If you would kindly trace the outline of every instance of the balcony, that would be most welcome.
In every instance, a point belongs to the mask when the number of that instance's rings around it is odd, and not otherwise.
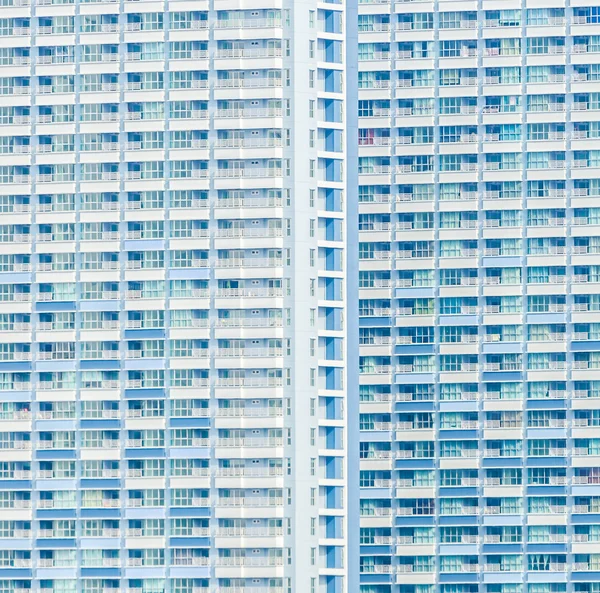
[[[392,517],[392,509],[389,507],[377,507],[375,508],[361,509],[360,514],[361,517],[369,517],[373,516],[384,517]]]
[[[267,527],[245,528],[232,527],[230,528],[217,528],[215,535],[218,537],[277,537],[283,535],[283,527]],[[219,591],[222,592],[224,588],[220,587]],[[256,589],[248,589],[248,591],[253,591]],[[235,589],[236,593],[239,589]]]
[[[380,261],[391,260],[391,251],[371,251],[371,252],[360,254],[359,259],[363,261],[375,260]]]
[[[127,410],[126,415],[127,418],[164,418],[165,416],[164,412],[157,413],[159,411],[152,409],[148,410],[147,408],[142,409],[136,408],[131,408]],[[136,385],[128,385],[128,387],[135,387],[139,388],[142,387],[140,380]]]
[[[573,370],[579,370],[596,369],[600,368],[599,364],[593,361],[581,360],[575,360],[572,364]]]
[[[484,424],[485,428],[499,429],[500,428],[513,429],[522,428],[523,425],[521,421],[495,420],[485,420]]]
[[[7,411],[3,412],[1,416],[0,415],[0,420],[19,421],[17,420],[29,420],[33,417],[31,411],[27,409],[28,410],[16,410],[12,412]],[[14,383],[13,385],[13,390],[17,390]]]
[[[41,499],[37,501],[37,508],[42,509],[66,508],[73,508],[76,506],[74,502],[71,505],[70,502],[65,503],[65,502],[58,503],[58,502],[51,499]]]
[[[522,363],[485,363],[483,370],[487,372],[509,372],[522,371],[523,367]]]
[[[579,475],[573,477],[573,484],[582,485],[596,485],[600,484],[600,478],[594,475]]]
[[[208,20],[199,20],[188,19],[180,21],[176,23],[171,23],[170,30],[177,31],[195,30],[199,30],[208,29],[209,25]],[[195,591],[192,593],[196,593]]]
[[[401,316],[424,315],[433,315],[434,313],[433,309],[429,310],[421,310],[419,311],[413,308],[407,307],[400,307],[396,309],[396,315]]]
[[[572,510],[573,513],[586,514],[593,513],[591,514],[596,514],[600,513],[600,504],[596,503],[597,504],[577,504],[573,505]]]
[[[559,562],[550,562],[543,568],[532,568],[529,570],[536,572],[546,571],[553,572],[564,573],[567,569],[567,564]],[[573,570],[595,570],[598,568],[589,568],[592,566],[588,563],[573,563]],[[521,569],[514,569],[520,572]],[[579,567],[577,566],[582,565]]]
[[[191,348],[193,349],[184,350],[176,352],[171,352],[171,358],[181,358],[196,359],[209,358],[210,352],[208,348]]]
[[[7,294],[0,298],[0,302],[31,302],[31,293],[17,292],[11,294]],[[19,270],[18,268],[21,267],[17,265],[13,271],[28,271],[23,269]],[[38,294],[38,300],[44,300],[39,298]]]
[[[392,452],[389,450],[371,450],[361,455],[361,459],[376,459],[378,460],[383,459],[387,460],[388,459],[392,459]]]
[[[279,556],[273,557],[218,557],[215,561],[216,567],[272,567],[283,566],[283,557]]]
[[[405,117],[409,116],[414,115],[422,116],[433,115],[434,113],[433,107],[420,107],[416,109],[412,107],[399,107],[396,111],[396,115],[399,117]],[[476,113],[476,111],[472,111],[469,113]]]
[[[393,371],[393,367],[390,365],[371,365],[362,367],[358,370],[360,374],[365,374],[385,375],[389,374]]]
[[[271,148],[283,146],[282,138],[272,138],[266,137],[264,138],[227,138],[219,139],[215,142],[214,147],[223,149],[236,148],[236,149],[243,148]]]
[[[283,292],[282,288],[275,288],[265,287],[263,288],[229,288],[231,289],[222,288],[218,289],[215,296],[219,298],[258,298],[281,297],[283,296]]]
[[[261,88],[278,88],[282,87],[282,78],[263,78],[255,77],[257,78],[237,79],[217,79],[214,84],[214,89],[238,89]]]
[[[216,387],[225,388],[268,388],[283,387],[283,381],[281,377],[234,377],[232,378],[219,378],[216,383]]]
[[[393,481],[388,479],[375,479],[365,485],[361,485],[361,488],[370,488],[368,487],[377,488],[389,488],[393,485]]]
[[[264,438],[256,437],[254,438],[218,438],[216,441],[215,446],[220,447],[245,447],[252,448],[275,447],[283,447],[283,438]]]
[[[596,427],[597,425],[595,424],[593,419],[589,417],[585,418],[574,418],[572,422],[573,422],[573,427]],[[565,423],[562,425],[566,425],[566,421],[562,421]]]
[[[283,411],[282,408],[274,407],[266,407],[262,408],[254,407],[244,407],[240,408],[234,407],[232,408],[217,408],[214,416],[221,417],[252,417],[256,418],[275,417],[279,417],[283,415]]]
[[[259,19],[222,19],[216,20],[213,24],[214,29],[243,29],[241,30],[252,28],[268,28],[281,27],[281,21],[277,19],[267,18]]]
[[[37,58],[37,65],[62,64],[75,64],[75,59],[74,55],[39,55]],[[30,58],[27,58],[27,64],[31,63],[30,62]]]
[[[120,448],[120,441],[115,439],[102,439],[98,440],[83,441],[81,444],[81,448],[92,449],[110,449],[112,450]]]
[[[444,457],[452,459],[460,459],[465,458],[472,459],[479,458],[481,453],[479,450],[473,449],[469,449],[465,448],[457,451],[451,451],[450,454],[444,455]]]
[[[70,441],[57,441],[57,442],[49,440],[38,440],[37,446],[40,450],[63,449],[75,449],[75,441],[68,442]]]
[[[434,171],[433,164],[404,164],[398,165],[395,169],[396,173],[400,174],[417,173],[431,173]],[[374,171],[375,174],[381,174],[380,172]],[[389,170],[383,172],[388,173],[391,171]]]
[[[268,349],[270,348],[221,348],[216,351],[215,357],[231,358],[242,357],[278,357],[283,356],[283,350],[276,348]]]
[[[572,451],[572,454],[576,456],[584,456],[595,455],[594,451],[585,447],[574,447]]]
[[[360,570],[361,574],[392,574],[394,571],[394,566],[389,564],[374,564],[372,565],[365,565],[361,566]]]
[[[216,169],[214,172],[214,178],[219,179],[246,178],[246,179],[269,178],[282,177],[283,173],[282,169],[276,168],[260,168],[239,169]]]
[[[216,59],[261,58],[275,58],[282,57],[282,48],[278,47],[267,47],[263,48],[251,48],[229,49],[219,49],[215,52],[214,57]]]
[[[249,498],[245,497],[240,498],[228,497],[221,497],[216,500],[218,501],[211,503],[217,506],[227,507],[246,508],[251,508],[274,507],[283,506],[283,498],[279,497],[253,497]]]
[[[367,336],[360,338],[359,344],[362,346],[368,346],[373,345],[375,346],[388,345],[392,344],[392,336]]]
[[[283,237],[282,228],[278,227],[256,228],[246,228],[234,227],[232,228],[225,228],[217,229],[214,234],[215,238],[270,238]]]
[[[543,450],[530,452],[529,455],[531,457],[565,457],[567,454],[567,448],[548,448]]]
[[[232,468],[220,468],[216,471],[215,476],[226,478],[232,477],[241,478],[261,478],[278,477],[283,476],[283,467],[234,467]]]
[[[435,255],[433,249],[429,251],[410,251],[398,250],[396,253],[396,259],[416,259],[433,258]],[[463,250],[462,252],[456,255],[456,257],[476,257],[476,250]],[[473,251],[470,255],[466,255],[469,251]]]
[[[282,117],[284,111],[280,108],[249,108],[247,109],[217,109],[214,113],[214,118],[247,118],[278,117]]]
[[[373,421],[361,426],[360,429],[362,431],[388,431],[392,430],[392,422],[383,422]]]
[[[126,447],[131,448],[157,448],[164,447],[164,441],[160,440],[130,439],[126,439]],[[133,502],[130,499],[129,503]]]
[[[211,590],[209,588],[197,587],[193,587],[190,589],[186,589],[192,593],[210,593]],[[146,589],[141,587],[128,587],[124,590],[127,593],[145,593]],[[107,593],[107,590],[108,589],[103,589],[103,593]],[[124,591],[122,590],[118,590],[114,593],[118,593],[118,591]],[[125,0],[128,1],[130,0]],[[113,592],[108,592],[109,593]]]
[[[399,564],[396,569],[398,573],[404,574],[408,573],[429,574],[435,573],[434,572],[433,564],[432,566],[421,566],[415,567],[415,565],[409,564]]]
[[[392,280],[383,278],[376,278],[374,279],[370,279],[361,284],[360,289],[368,289],[391,288],[392,286]],[[398,286],[402,286],[401,285],[399,280]],[[411,284],[407,285],[408,286],[413,285],[411,280]]]
[[[276,258],[226,258],[222,259],[216,259],[214,266],[217,268],[259,268],[263,267],[274,268],[283,266],[283,260]]]
[[[382,193],[377,193],[373,192],[359,197],[359,204],[391,204],[391,198],[390,194]],[[412,195],[409,196],[406,201],[412,200]],[[398,201],[403,201],[399,198],[398,197]],[[321,209],[326,209],[325,207]]]

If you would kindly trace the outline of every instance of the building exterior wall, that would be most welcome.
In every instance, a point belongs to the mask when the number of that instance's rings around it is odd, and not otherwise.
[[[359,140],[361,523],[361,593],[550,593],[598,591],[600,577],[597,548],[599,370],[598,279],[598,67],[599,6],[593,2],[375,1],[359,3]]]
[[[0,393],[2,414],[0,420],[0,590],[12,593],[117,593],[341,593],[346,590],[347,503],[346,395],[354,370],[347,376],[347,333],[346,292],[355,286],[345,282],[347,193],[345,3],[282,0],[195,0],[96,2],[44,0],[7,0],[0,8]]]

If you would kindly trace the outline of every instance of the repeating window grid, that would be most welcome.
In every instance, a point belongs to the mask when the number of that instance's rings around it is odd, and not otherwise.
[[[575,319],[559,315],[558,325],[551,323],[552,319],[538,319],[535,326],[531,315],[526,315],[524,307],[531,307],[530,310],[558,313],[566,309],[566,300],[562,296],[545,297],[554,294],[554,285],[567,293],[578,290],[574,285],[579,282],[590,283],[595,268],[584,265],[580,268],[573,262],[576,253],[588,253],[590,240],[576,241],[575,236],[581,231],[574,226],[571,211],[588,217],[588,212],[579,211],[575,198],[595,184],[575,180],[572,194],[569,188],[571,202],[565,204],[562,180],[562,169],[575,170],[591,166],[590,154],[581,155],[581,160],[572,143],[575,138],[589,133],[577,127],[577,135],[570,136],[568,126],[575,119],[572,113],[587,108],[588,102],[581,107],[579,102],[572,112],[567,101],[567,112],[571,114],[571,119],[567,118],[567,129],[551,122],[563,120],[552,119],[550,115],[529,116],[522,122],[523,132],[504,123],[508,116],[495,115],[504,112],[516,112],[520,95],[524,101],[521,103],[532,112],[559,113],[565,111],[564,102],[553,97],[546,97],[524,78],[516,81],[516,101],[498,102],[485,98],[494,95],[492,86],[496,73],[487,71],[496,55],[516,56],[517,72],[537,77],[545,76],[547,81],[562,82],[563,73],[560,66],[549,66],[545,74],[537,71],[546,66],[530,66],[530,58],[526,58],[524,52],[531,49],[530,54],[539,56],[542,53],[554,57],[531,63],[562,63],[554,58],[563,54],[571,55],[570,44],[580,43],[580,40],[575,41],[574,22],[593,22],[586,9],[567,9],[567,16],[562,15],[561,9],[530,9],[527,17],[532,30],[517,28],[516,42],[523,34],[530,40],[515,44],[511,39],[505,44],[501,38],[515,36],[507,29],[493,30],[487,20],[502,22],[502,27],[514,26],[515,13],[525,11],[525,5],[515,11],[488,11],[490,14],[482,15],[483,10],[464,22],[449,24],[459,12],[453,13],[449,4],[437,3],[433,12],[430,5],[424,5],[422,11],[406,10],[404,6],[395,6],[390,15],[369,9],[360,17],[359,27],[363,26],[360,42],[369,43],[372,38],[367,32],[390,31],[389,44],[377,37],[379,55],[369,55],[367,49],[361,47],[363,60],[387,59],[383,53],[388,50],[391,55],[398,46],[402,52],[401,59],[407,61],[388,64],[374,62],[363,64],[366,74],[378,73],[370,80],[385,81],[387,72],[391,73],[391,85],[374,84],[370,88],[393,88],[395,76],[401,77],[400,91],[376,94],[360,91],[359,118],[371,115],[371,104],[390,101],[392,113],[394,102],[399,104],[403,118],[389,123],[385,120],[365,120],[359,135],[363,147],[360,152],[364,166],[359,169],[365,177],[361,180],[361,190],[371,185],[377,192],[364,192],[361,208],[363,220],[374,217],[381,222],[380,232],[367,235],[368,229],[364,228],[365,240],[361,238],[361,259],[374,259],[374,253],[392,253],[392,256],[378,259],[396,261],[396,265],[387,262],[362,264],[364,286],[363,316],[402,315],[396,319],[397,331],[392,329],[390,334],[365,326],[361,362],[364,377],[361,423],[364,431],[393,429],[396,427],[404,431],[410,428],[405,417],[421,413],[428,414],[425,410],[432,410],[436,429],[426,433],[414,432],[414,438],[439,441],[440,451],[436,451],[435,474],[441,481],[442,461],[447,445],[474,442],[467,439],[475,438],[475,453],[480,453],[484,458],[503,450],[496,448],[497,442],[486,437],[484,423],[490,422],[490,426],[498,426],[498,421],[507,422],[507,419],[486,418],[495,404],[490,399],[516,397],[518,399],[529,399],[523,413],[536,410],[534,399],[554,399],[564,397],[565,379],[569,378],[569,389],[576,398],[587,392],[587,383],[578,381],[577,369],[591,368],[590,354],[572,354],[571,339],[575,336]],[[451,554],[436,546],[433,550],[436,562],[434,585],[414,585],[421,581],[406,576],[406,557],[418,562],[409,546],[396,551],[390,547],[389,554],[386,550],[373,553],[382,555],[378,557],[363,553],[363,590],[378,593],[397,589],[404,592],[425,591],[425,590],[466,591],[481,590],[479,587],[485,587],[485,591],[562,590],[561,585],[483,585],[481,579],[477,585],[467,585],[466,578],[455,577],[456,585],[441,585],[441,575],[449,565],[445,553]],[[545,454],[568,455],[567,473],[563,475],[558,471],[550,478],[555,485],[585,479],[570,467],[571,454],[575,454],[570,418],[575,415],[575,401],[564,404],[569,424],[561,418],[523,418],[518,427],[511,429],[525,448],[517,451],[517,458],[524,454],[532,458]],[[436,53],[435,43],[443,43],[447,39],[461,38],[443,46],[452,53],[456,45],[465,50],[464,56],[474,56],[471,62],[464,60],[465,86],[456,94],[467,95],[469,86],[476,85],[472,96],[478,97],[476,109],[471,109],[468,101],[457,107],[464,115],[459,137],[455,129],[448,129],[451,124],[458,125],[442,112],[453,102],[453,99],[438,103],[437,100],[450,95],[436,81],[433,86],[427,76],[419,78],[419,85],[414,84],[414,74],[403,74],[435,66],[435,75],[443,68],[443,53]],[[461,391],[458,397],[464,401],[459,408],[466,417],[471,410],[476,410],[476,420],[460,420],[464,428],[479,427],[478,437],[458,433],[454,441],[446,441],[452,433],[443,434],[442,428],[448,404],[444,402],[450,394],[445,387],[456,385],[456,372],[460,368],[467,372],[459,380],[479,387],[479,392]],[[440,320],[432,345],[436,345],[433,356],[404,347],[402,353],[394,348],[385,348],[380,344],[419,344],[423,334],[404,330],[408,324],[406,315],[415,315],[416,311],[434,314],[434,306],[436,317],[418,317],[412,322],[419,326]],[[431,197],[439,195],[433,204],[433,213],[441,219],[429,236],[422,232],[416,217],[420,215],[418,195],[412,183],[431,183],[434,180],[440,184],[439,192],[419,192]],[[400,151],[395,153],[405,156],[399,160],[401,176],[386,179],[381,176],[378,178],[371,176],[386,172],[383,168],[376,169],[379,164],[394,171],[394,159],[369,147],[378,143],[370,138],[393,136],[395,131],[401,145]],[[432,398],[433,408],[427,404],[415,407],[415,404],[396,405],[386,409],[378,408],[378,413],[369,413],[370,402],[422,400],[420,385],[412,383],[411,376],[404,373],[429,373],[431,368],[436,374],[413,375],[419,381],[431,381],[433,378],[438,385],[433,398],[433,391],[426,399]],[[422,114],[432,108],[437,115],[431,119],[420,117],[412,128],[432,125],[437,135],[433,141],[433,157],[421,156],[420,147],[414,145],[415,132],[410,130],[412,123],[409,116],[412,113]],[[473,552],[469,552],[476,560],[465,569],[464,561],[466,552],[460,552],[462,558],[461,569],[450,572],[478,570],[494,572],[497,558],[487,558],[487,549],[480,539]],[[562,570],[561,556],[552,557],[529,555],[521,570]],[[482,509],[478,511],[478,531],[487,524],[483,515],[483,503],[486,500],[486,488],[483,486],[484,469],[477,470],[473,485],[480,484],[472,492]],[[532,440],[531,427],[540,422],[545,422],[544,428],[564,426],[560,431],[564,437],[558,441],[550,439]],[[458,230],[443,233],[442,218],[447,211],[452,211],[454,204],[448,202],[448,197],[455,199],[462,193],[462,200],[456,209],[462,213],[450,227]],[[403,581],[409,584],[399,586],[368,584],[382,581],[370,580],[369,573],[401,573]],[[394,204],[391,198],[391,216],[385,214],[386,210],[378,210],[368,203],[376,201],[366,195],[378,195],[385,204],[387,195],[394,195],[394,185],[399,185],[399,200]],[[431,286],[428,274],[417,274],[412,269],[421,267],[422,261],[441,273],[435,281],[435,291],[421,291],[421,294],[415,294],[414,288],[423,288]],[[405,488],[415,484],[404,485],[409,461],[393,465],[389,474],[392,477],[392,483]],[[534,32],[533,26],[543,24],[559,28],[566,23],[566,44],[554,38],[564,35],[561,29],[554,29],[556,35],[549,35],[549,42]],[[410,445],[405,444],[411,435],[391,432],[389,438],[394,452],[397,446],[405,458],[408,451],[413,456]],[[371,440],[367,432],[363,438],[366,449],[363,458],[368,460],[375,452],[382,455],[387,449],[382,449],[380,439]],[[380,284],[377,295],[366,288],[376,288],[370,279],[374,273],[390,278],[390,285],[400,287],[396,292],[380,289],[385,285]],[[399,528],[409,530],[411,523],[399,517],[391,524],[391,539],[383,534],[379,543],[393,543]],[[527,218],[514,225],[510,218],[503,215],[509,207],[518,212],[526,204]],[[500,343],[493,349],[485,343],[510,340],[528,346],[519,352],[507,349]],[[400,504],[411,492],[399,489],[388,492],[392,508]],[[445,284],[442,283],[442,267],[453,266],[448,257],[463,257],[456,260],[455,266],[467,272],[454,275],[444,274]],[[528,380],[531,390],[520,397],[511,387],[522,378]],[[511,170],[528,169],[522,187],[511,187],[516,182],[503,180],[516,178]],[[524,305],[502,295],[511,293],[510,285],[520,288],[525,300]],[[438,501],[440,496],[451,497],[450,490],[441,488],[442,481],[427,494]],[[425,43],[413,42],[417,38],[417,31],[436,28],[432,37],[420,37],[431,41]],[[595,302],[593,297],[573,297],[579,311],[588,307],[587,302]],[[474,289],[463,289],[463,296],[452,296],[452,288],[443,288],[449,283],[454,286],[474,286]],[[363,487],[373,486],[373,480],[369,478],[368,461],[364,461]],[[547,211],[552,202],[541,203],[536,197],[557,198],[557,211]],[[408,86],[434,87],[431,95],[419,93],[417,89],[403,91]],[[518,313],[502,322],[491,317],[501,311]],[[500,200],[492,202],[498,198],[507,197],[512,193],[520,200],[509,206]],[[579,563],[569,555],[569,568],[576,571],[587,565],[585,562]],[[553,141],[553,144],[538,148],[538,145],[528,141],[536,138]],[[444,145],[456,139],[460,142],[460,151],[450,151]],[[410,58],[423,58],[423,53],[432,50],[429,63],[422,60],[412,65]],[[568,82],[565,88],[568,97],[577,94],[570,85],[574,81],[567,75]],[[573,541],[570,528],[568,533],[552,535],[552,541],[560,541],[561,536]],[[389,398],[386,373],[397,385]],[[468,30],[472,28],[473,34],[464,31],[460,35],[444,30],[454,27]],[[473,317],[438,317],[444,311],[455,316],[458,313],[472,315]],[[485,142],[497,142],[501,139],[518,144],[494,146]],[[547,265],[531,265],[535,261],[531,256],[544,254],[546,257],[539,262]],[[475,210],[480,215],[472,219],[463,215],[465,211]],[[367,336],[365,332],[379,331],[379,342]],[[520,326],[525,321],[524,332],[517,336],[512,328]],[[463,36],[479,40],[473,45],[462,42]],[[540,337],[544,335],[551,344],[539,346]],[[496,373],[519,373],[511,384],[509,375],[501,375]],[[390,480],[386,477],[378,481],[380,487],[386,487]],[[423,309],[423,303],[417,301],[427,300],[423,292],[433,301]],[[509,257],[513,259],[494,263],[493,257]],[[455,331],[446,331],[445,323],[456,324]],[[534,230],[537,220],[542,220],[544,229]],[[411,382],[417,390],[415,397],[407,392],[411,388]],[[577,450],[589,450],[590,443],[577,443],[583,446]],[[413,49],[402,46],[419,44],[416,56]],[[559,238],[544,242],[536,240],[537,237],[549,237],[549,239]],[[431,242],[431,255],[427,255],[427,246],[423,242]],[[532,497],[532,504],[536,505],[544,498]],[[370,499],[370,490],[363,490],[363,498]],[[488,394],[481,392],[486,385],[493,388]],[[374,559],[382,565],[377,570],[372,567]],[[573,590],[592,590],[583,588],[589,584],[578,585]],[[442,536],[441,532],[434,535],[439,546]],[[497,36],[501,42],[496,44],[487,41]],[[587,335],[588,324],[577,329],[584,329],[582,337]],[[441,508],[436,508],[436,519],[441,519]],[[459,182],[465,184],[460,188],[447,185]],[[375,496],[384,496],[380,501],[385,503],[385,495],[378,490]],[[586,225],[585,219],[579,219],[576,226]],[[393,252],[398,249],[401,267]],[[419,104],[413,97],[427,97]],[[518,238],[521,244],[510,243],[511,238]],[[462,345],[459,345],[457,328],[460,329]],[[435,261],[416,259],[435,256]],[[471,467],[468,461],[461,462],[461,467]],[[485,26],[479,34],[477,21]],[[489,476],[490,484],[496,483],[497,478]],[[474,156],[472,160],[465,160],[464,154]],[[543,376],[544,372],[555,371],[554,375]],[[565,343],[568,359],[562,354]],[[478,76],[473,81],[470,72],[475,72]],[[468,302],[472,294],[475,297],[475,303]],[[392,192],[386,191],[386,185],[391,184]],[[517,520],[524,527],[524,516]],[[401,226],[394,226],[394,221],[399,219]],[[468,11],[463,11],[461,17],[467,18]],[[403,31],[415,31],[403,37]],[[412,202],[406,202],[406,196],[412,196]],[[392,234],[383,225],[391,225]],[[487,258],[479,259],[487,249]],[[506,170],[506,175],[492,172]],[[557,178],[557,183],[543,181]],[[521,275],[506,266],[522,271]],[[530,492],[522,488],[523,497]],[[497,333],[496,323],[504,337]],[[488,231],[500,226],[508,228]],[[453,19],[446,19],[446,10]],[[527,331],[537,327],[530,336]],[[363,520],[365,526],[370,524],[368,519]],[[508,76],[513,76],[512,72],[501,73]],[[419,131],[419,141],[425,136]],[[395,17],[398,17],[397,27],[394,26]],[[524,484],[529,477],[523,474]],[[567,61],[567,69],[574,63]],[[429,169],[436,177],[429,177]],[[509,227],[516,226],[516,234]],[[408,545],[416,541],[402,541]],[[552,173],[536,172],[543,169]],[[497,218],[505,220],[499,225]],[[545,287],[534,286],[541,282]],[[373,373],[383,373],[376,378]],[[441,521],[436,520],[435,525],[441,525]],[[556,381],[544,380],[557,377]],[[508,285],[505,289],[497,284]],[[531,507],[530,513],[539,506]],[[469,272],[474,267],[475,275]],[[497,391],[496,387],[502,387],[502,391]],[[587,420],[576,420],[584,424]],[[386,134],[385,127],[391,126]],[[476,467],[482,463],[476,460]],[[392,243],[399,242],[398,248]],[[556,147],[556,152],[548,149]],[[468,331],[463,335],[463,327]],[[494,445],[486,450],[486,445]],[[537,476],[530,479],[540,480]],[[410,144],[405,138],[411,138]],[[560,406],[556,413],[561,413]],[[583,50],[572,51],[584,53]],[[564,236],[567,241],[560,240]]]

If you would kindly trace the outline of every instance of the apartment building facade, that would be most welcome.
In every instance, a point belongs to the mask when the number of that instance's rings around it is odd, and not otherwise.
[[[600,170],[598,166],[600,46],[600,5],[589,1],[426,1],[362,0],[359,5],[359,67],[360,407],[360,588],[362,593],[591,593],[599,590],[599,414],[599,225]]]
[[[274,0],[176,0],[160,1],[6,0],[0,4],[0,388],[0,591],[8,593],[341,593],[347,590],[346,393],[359,381],[346,369],[348,320],[346,313],[346,174],[346,5],[341,2]]]

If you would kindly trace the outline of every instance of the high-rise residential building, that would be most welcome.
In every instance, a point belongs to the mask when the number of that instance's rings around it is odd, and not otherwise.
[[[346,106],[346,12],[357,14],[340,1],[246,0],[3,0],[0,7],[0,579],[2,593],[342,593],[348,591],[346,546],[349,530],[347,522],[346,393],[358,385],[358,371],[346,369],[348,329],[357,318],[346,311],[346,266],[357,267],[345,250],[347,204],[356,202],[345,180],[357,168],[346,160],[355,108]]]
[[[361,499],[360,503],[361,593],[596,593],[600,588],[600,5],[596,0],[417,1],[363,0],[359,5],[359,150]]]

